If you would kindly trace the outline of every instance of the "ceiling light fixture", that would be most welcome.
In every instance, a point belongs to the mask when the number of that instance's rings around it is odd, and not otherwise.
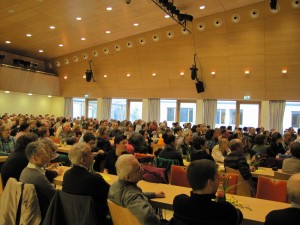
[[[245,75],[249,75],[250,73],[250,71],[249,70],[245,70]]]
[[[69,77],[65,76],[64,75],[64,79],[67,79]]]
[[[186,30],[190,33],[192,33],[186,27],[186,22],[188,21],[192,22],[193,20],[193,16],[188,14],[184,14],[180,13],[180,10],[173,4],[173,0],[172,2],[170,2],[167,0],[152,0],[152,2],[156,4],[156,5],[166,13],[175,21],[180,25]]]
[[[136,27],[140,25],[137,23],[132,24]]]
[[[48,28],[52,29],[55,29],[55,26],[51,26]]]
[[[29,97],[30,96],[34,95],[32,93],[28,93]]]
[[[152,76],[155,77],[156,75],[156,73],[153,73]]]
[[[287,69],[282,69],[282,74],[287,74]]]
[[[10,91],[5,91],[6,94],[10,93]]]
[[[27,37],[31,37],[32,35],[33,34],[28,34],[30,33],[26,34]]]
[[[165,15],[165,18],[170,18],[170,16],[169,15]]]
[[[82,37],[81,39],[82,41],[86,40],[86,38]]]
[[[107,32],[106,30],[106,34],[110,34],[112,32],[108,30]]]
[[[184,72],[181,72],[180,75],[183,76],[184,74]]]
[[[38,51],[41,53],[45,52],[41,49]]]
[[[60,44],[57,46],[62,47],[63,47],[63,44]]]
[[[11,44],[11,41],[5,41],[6,44]]]
[[[52,98],[52,95],[48,95],[49,98]]]
[[[217,72],[213,71],[212,70],[211,75],[215,75],[216,73]]]
[[[76,17],[76,21],[77,20],[79,21],[83,19],[80,17]]]
[[[111,11],[112,9],[112,7],[107,7],[106,9],[107,11]]]
[[[126,76],[129,77],[131,76],[129,72]]]
[[[202,10],[205,9],[205,6],[203,5],[198,8]]]
[[[107,75],[104,75],[104,78],[107,78]]]

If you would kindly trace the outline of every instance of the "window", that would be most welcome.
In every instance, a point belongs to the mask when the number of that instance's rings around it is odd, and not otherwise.
[[[184,123],[189,123],[187,122],[194,124],[196,123],[196,103],[194,102],[180,102],[179,100],[180,106],[180,124],[182,127]]]
[[[95,100],[88,100],[88,118],[97,118],[97,101]]]
[[[260,108],[260,104],[252,103],[242,103],[238,105],[240,109],[240,112],[242,112],[242,116],[239,117],[240,119],[239,123],[241,127],[259,127],[259,120]]]
[[[165,120],[167,121],[169,126],[174,122],[175,122],[176,117],[177,101],[175,100],[171,100],[161,99],[160,102],[160,121],[164,121]]]
[[[126,119],[126,99],[112,99],[111,108],[111,118],[117,120],[121,121]]]
[[[83,98],[73,98],[73,117],[79,117],[87,115],[85,113],[85,99]]]
[[[217,125],[218,124],[220,126],[225,125],[225,114],[226,110],[224,109],[217,109],[215,124]]]
[[[286,102],[285,110],[284,114],[283,123],[283,130],[282,132],[286,129],[290,127],[293,127],[295,131],[296,130],[300,127],[300,102]]]
[[[236,109],[229,109],[229,124],[235,124],[236,116]]]
[[[167,121],[173,121],[171,122],[175,121],[175,108],[168,107],[167,110]]]
[[[140,101],[134,101],[130,100],[129,103],[130,106],[129,113],[130,111],[129,120],[133,122],[134,121],[138,119],[142,119],[142,109],[143,103]]]

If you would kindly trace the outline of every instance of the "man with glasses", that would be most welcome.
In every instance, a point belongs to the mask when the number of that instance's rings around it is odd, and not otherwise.
[[[116,163],[116,168],[117,174],[119,179],[111,185],[109,192],[108,199],[120,206],[125,207],[137,218],[140,224],[147,225],[155,225],[160,223],[159,219],[151,205],[147,199],[154,198],[161,198],[165,197],[165,192],[144,192],[136,185],[142,178],[142,170],[141,166],[137,160],[133,155],[130,154],[120,155]]]

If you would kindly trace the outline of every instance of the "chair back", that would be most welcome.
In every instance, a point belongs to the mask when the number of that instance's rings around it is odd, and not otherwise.
[[[173,185],[181,186],[186,187],[190,187],[190,186],[187,179],[186,171],[186,167],[182,166],[175,165],[171,165],[171,171],[169,179],[170,184]]]
[[[280,180],[262,176],[259,176],[258,179],[257,188],[257,192],[256,197],[258,198],[275,201],[283,202],[287,202],[287,181],[285,180]]]
[[[237,196],[238,195],[251,197],[252,195],[252,188],[249,182],[245,180],[244,179],[239,171],[240,170],[236,170],[226,166],[225,167],[226,174],[227,173],[237,174],[238,176],[238,183],[236,191]]]
[[[154,165],[159,168],[165,168],[167,171],[168,173],[170,170],[172,165],[180,165],[179,160],[177,159],[169,159],[158,157],[154,159]]]
[[[127,208],[120,206],[109,200],[107,200],[108,205],[113,223],[115,225],[141,225],[135,216],[131,214],[131,213]]]
[[[237,192],[237,188],[239,184],[238,182],[238,178],[239,178],[238,174],[230,173],[219,173],[220,180],[223,180],[223,183],[225,179],[228,180],[227,185],[226,185],[228,188],[226,192],[227,193],[231,194],[235,194],[236,196]]]
[[[134,157],[138,160],[140,164],[152,164],[155,157],[154,155],[146,154],[138,153],[134,153]]]
[[[277,179],[284,180],[288,180],[290,178],[291,174],[289,174],[277,171],[274,171],[274,178]]]
[[[92,196],[86,196],[74,195],[58,190],[53,197],[48,209],[47,213],[43,222],[43,225],[54,225],[52,224],[61,225],[65,225],[78,224],[79,220],[81,225],[97,225],[97,219],[94,202]]]

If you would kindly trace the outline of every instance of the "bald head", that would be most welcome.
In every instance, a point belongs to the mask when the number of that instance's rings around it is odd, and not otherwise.
[[[292,175],[289,179],[287,183],[287,191],[290,199],[292,203],[300,204],[300,188],[299,190],[300,182],[300,173],[299,173]]]

